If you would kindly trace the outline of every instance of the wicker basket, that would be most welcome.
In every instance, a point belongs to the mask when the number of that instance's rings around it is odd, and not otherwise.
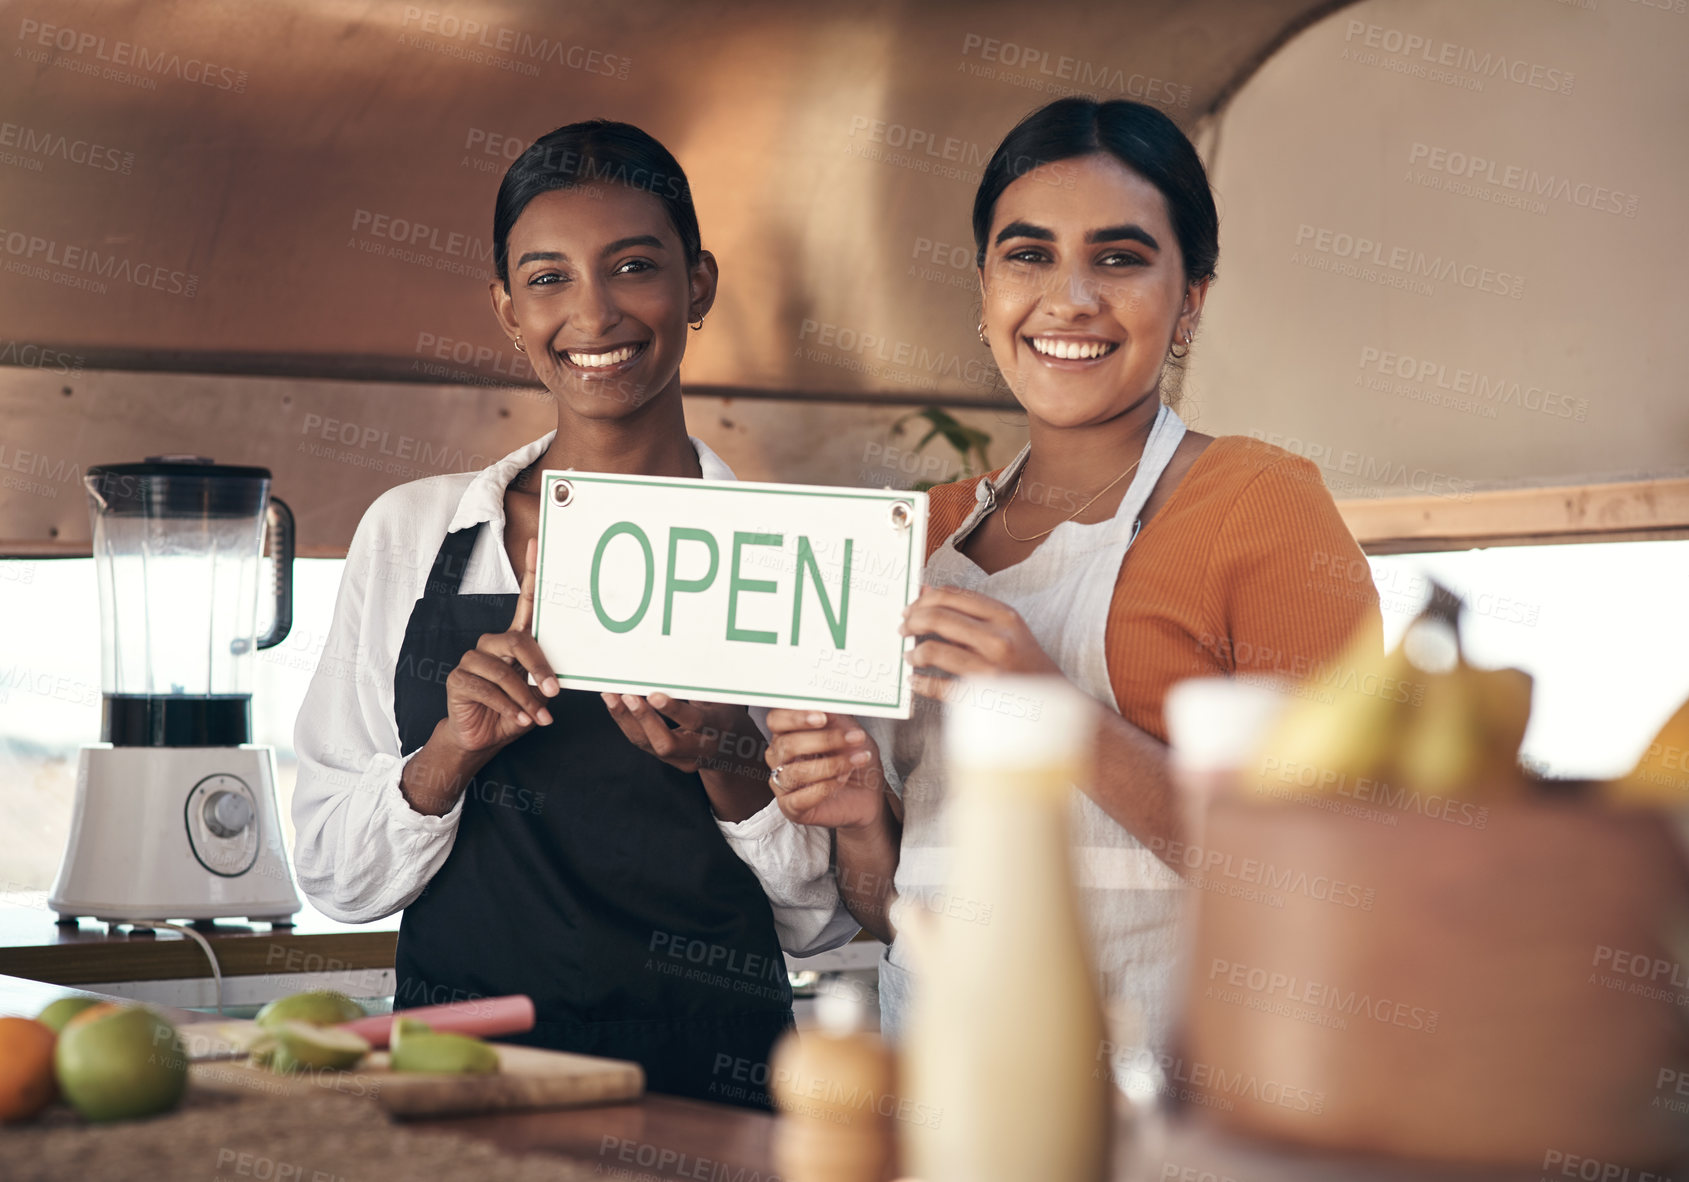
[[[1222,798],[1210,806],[1190,873],[1195,892],[1188,994],[1178,1056],[1183,1086],[1224,1128],[1318,1147],[1447,1161],[1541,1166],[1556,1154],[1639,1167],[1670,1162],[1689,1145],[1689,1031],[1689,871],[1666,818],[1571,803],[1530,803],[1487,809],[1406,798],[1388,806],[1338,797],[1295,801]]]

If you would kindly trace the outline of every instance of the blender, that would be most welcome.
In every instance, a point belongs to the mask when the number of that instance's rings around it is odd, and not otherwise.
[[[274,751],[251,743],[251,685],[255,650],[280,644],[292,626],[293,517],[285,503],[269,496],[270,472],[265,468],[221,465],[197,456],[157,456],[140,463],[93,466],[86,473],[101,616],[102,742],[81,748],[70,837],[48,904],[65,924],[85,915],[110,924],[242,917],[284,926],[301,907],[284,848],[275,798]],[[263,636],[255,633],[266,528],[271,536],[273,621]]]

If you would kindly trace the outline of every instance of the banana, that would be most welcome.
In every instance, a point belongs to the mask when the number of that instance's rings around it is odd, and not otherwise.
[[[1494,799],[1520,799],[1529,795],[1532,786],[1520,768],[1519,756],[1528,726],[1533,700],[1534,678],[1523,670],[1509,667],[1492,670],[1472,670],[1476,691],[1476,699],[1483,718],[1484,729],[1482,770],[1476,785],[1482,795]]]
[[[1420,695],[1424,676],[1411,665],[1402,646],[1386,656],[1380,652],[1375,631],[1366,629],[1290,703],[1263,745],[1256,765],[1264,775],[1270,770],[1316,790],[1336,790],[1345,780],[1386,778],[1396,737],[1411,716],[1413,700]]]
[[[1459,666],[1454,670],[1428,677],[1423,699],[1400,739],[1395,761],[1396,776],[1404,787],[1449,798],[1464,791],[1475,779],[1482,760],[1481,708],[1473,693],[1473,681],[1466,668]]]
[[[1652,740],[1634,768],[1621,779],[1604,784],[1604,797],[1610,802],[1621,806],[1682,808],[1689,805],[1689,700],[1686,700]]]
[[[1387,656],[1379,653],[1375,634],[1363,629],[1339,657],[1286,709],[1261,750],[1258,767],[1263,778],[1272,771],[1304,788],[1330,792],[1364,778],[1444,796],[1499,800],[1521,798],[1529,790],[1517,758],[1531,713],[1532,677],[1519,669],[1478,670],[1458,655],[1453,668],[1441,673],[1425,673],[1410,660],[1407,639]],[[1410,638],[1423,623],[1440,622],[1453,629],[1458,652],[1460,601],[1444,588],[1435,587],[1431,603],[1409,629]]]
[[[1461,659],[1452,671],[1428,677],[1423,700],[1397,751],[1396,772],[1404,786],[1450,798],[1497,799],[1522,797],[1525,784],[1516,761],[1530,713],[1532,683],[1530,675],[1516,669],[1480,670]]]

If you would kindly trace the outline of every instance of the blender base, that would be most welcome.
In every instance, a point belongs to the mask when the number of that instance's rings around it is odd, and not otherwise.
[[[275,799],[273,751],[262,746],[196,748],[112,746],[101,744],[81,748],[70,837],[48,904],[63,925],[84,916],[115,924],[262,916],[265,922],[283,922],[301,908],[283,843]]]

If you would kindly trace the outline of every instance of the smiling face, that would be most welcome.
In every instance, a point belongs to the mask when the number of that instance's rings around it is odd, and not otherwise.
[[[1194,329],[1208,283],[1188,284],[1183,260],[1164,197],[1153,184],[1106,153],[1046,164],[1011,183],[996,201],[981,274],[984,325],[996,362],[1027,413],[1054,427],[1079,427],[1108,421],[1156,396],[1168,347]]]
[[[689,268],[679,236],[660,201],[650,193],[614,184],[596,184],[544,192],[530,201],[512,227],[508,238],[509,284],[489,284],[495,313],[511,339],[519,337],[538,377],[569,411],[589,419],[619,419],[671,391],[679,395],[679,367],[685,348],[688,323],[708,313],[716,290],[716,263],[707,251]]]

